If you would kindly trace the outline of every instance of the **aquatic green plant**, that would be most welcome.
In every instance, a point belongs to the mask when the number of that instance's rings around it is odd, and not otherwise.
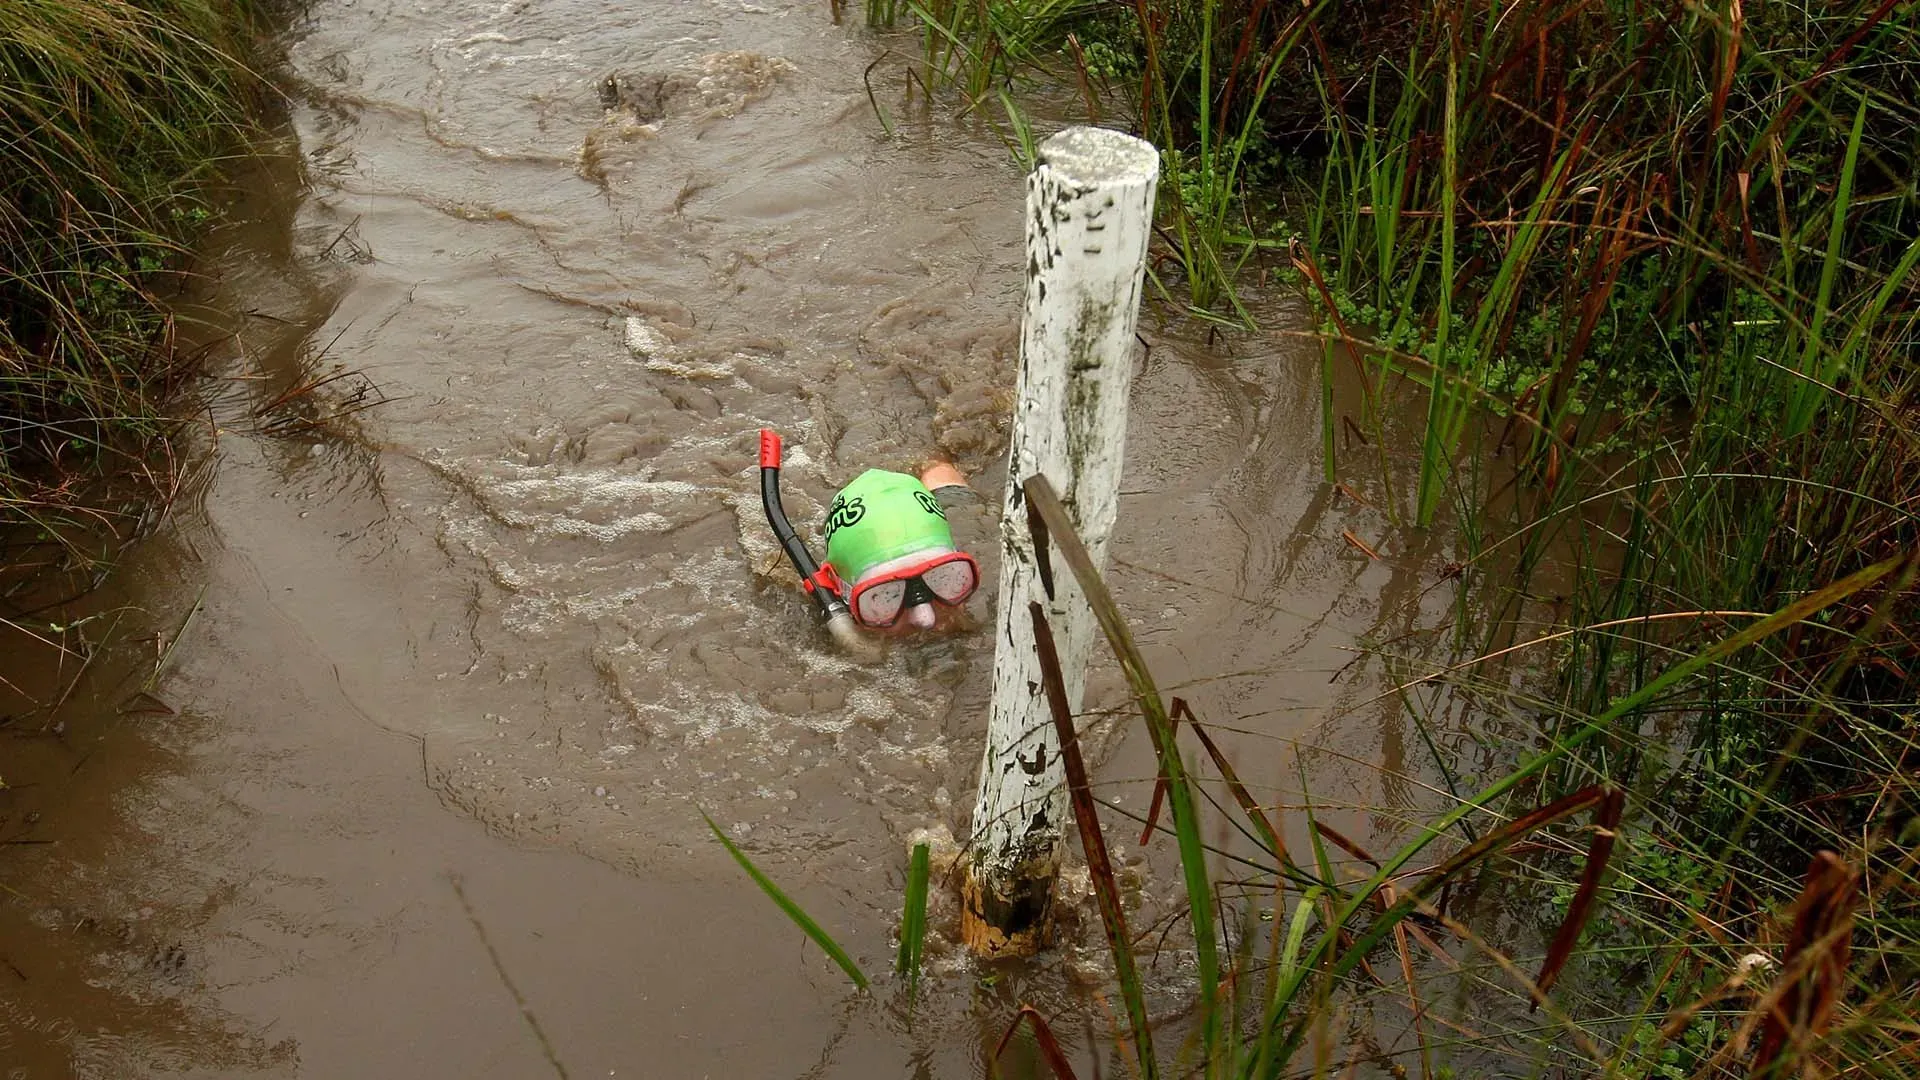
[[[1411,826],[1414,851],[1445,842],[1461,852],[1569,798],[1597,814],[1590,842],[1539,844],[1586,854],[1581,874],[1501,861],[1508,910],[1537,898],[1559,921],[1532,976],[1433,896],[1416,897],[1397,855],[1376,861],[1312,823],[1313,860],[1265,864],[1281,898],[1266,913],[1278,1007],[1248,997],[1238,953],[1201,979],[1208,1061],[1244,1075],[1335,1065],[1309,1035],[1370,996],[1354,977],[1391,941],[1424,1075],[1493,1046],[1572,1049],[1591,1075],[1783,1075],[1814,1062],[1871,1075],[1912,1075],[1910,994],[1920,971],[1914,842],[1920,835],[1916,609],[1916,327],[1920,28],[1911,5],[1882,0],[1757,5],[1736,0],[1300,5],[1241,0],[1134,0],[1051,28],[1024,51],[1088,86],[1094,48],[1138,127],[1166,152],[1162,287],[1214,316],[1246,316],[1231,297],[1241,266],[1280,250],[1323,321],[1325,479],[1378,471],[1392,516],[1406,527],[1456,526],[1454,622],[1433,634],[1452,658],[1436,668],[1406,657],[1402,698],[1459,807]],[[1546,1028],[1444,1036],[1421,998],[1420,930],[1485,958],[1523,998],[1566,1001]],[[1408,380],[1420,385],[1423,439],[1411,489],[1399,491],[1383,449],[1337,455],[1336,428],[1380,429],[1379,402]],[[1339,351],[1359,357],[1373,382],[1365,416],[1336,416],[1329,373]],[[1013,77],[985,19],[940,54],[994,62],[988,83]],[[1336,879],[1323,840],[1382,870],[1361,887]],[[1302,234],[1266,223],[1258,181],[1292,206]],[[1190,904],[1224,902],[1189,879]],[[1463,761],[1460,731],[1480,753]]]
[[[1377,348],[1385,370],[1411,372],[1432,390],[1414,519],[1432,522],[1468,434],[1469,417],[1490,403],[1523,418],[1522,450],[1538,469],[1553,469],[1605,417],[1663,421],[1662,406],[1714,402],[1737,382],[1742,407],[1785,408],[1784,436],[1807,432],[1835,385],[1908,340],[1913,295],[1913,148],[1892,133],[1911,129],[1916,73],[1879,62],[1913,46],[1912,19],[1887,20],[1888,6],[1862,1],[1810,10],[1803,21],[1745,20],[1740,4],[1690,5],[1683,14],[1648,20],[1626,5],[1543,4],[1508,19],[1489,4],[1442,4],[1402,54],[1364,68],[1365,86],[1323,87],[1321,120],[1330,148],[1305,247],[1341,327],[1367,327],[1354,344]]]
[[[1177,1070],[1184,1076],[1278,1077],[1306,1072],[1297,1059],[1338,1015],[1379,995],[1404,994],[1424,1076],[1472,1067],[1488,1054],[1566,1042],[1582,1075],[1711,1075],[1751,1064],[1755,1075],[1785,1075],[1809,1060],[1869,1062],[1899,1043],[1911,1024],[1903,988],[1920,975],[1907,895],[1920,880],[1912,851],[1893,831],[1836,853],[1814,849],[1804,887],[1789,877],[1746,886],[1761,896],[1771,884],[1793,909],[1793,928],[1785,934],[1727,900],[1736,881],[1752,875],[1742,832],[1760,812],[1804,817],[1775,784],[1741,785],[1740,798],[1757,797],[1744,821],[1714,838],[1695,832],[1696,860],[1668,861],[1627,818],[1629,791],[1593,763],[1592,751],[1641,740],[1645,717],[1741,671],[1746,661],[1863,600],[1876,603],[1909,589],[1920,572],[1920,554],[1897,554],[1814,590],[1769,614],[1743,613],[1739,628],[1669,662],[1589,715],[1564,710],[1523,759],[1474,791],[1455,792],[1452,808],[1408,825],[1409,840],[1381,859],[1307,813],[1313,864],[1296,864],[1256,800],[1198,721],[1185,714],[1264,861],[1256,863],[1203,843],[1197,809],[1207,785],[1182,757],[1172,720],[1185,710],[1165,705],[1127,627],[1044,477],[1026,482],[1026,496],[1096,611],[1154,743],[1181,856],[1197,977],[1192,1038]],[[1593,814],[1578,879],[1556,899],[1559,923],[1533,970],[1449,908],[1446,890],[1477,875],[1498,873],[1517,883],[1552,870],[1517,855],[1523,845],[1580,850],[1565,840],[1539,843],[1553,826]],[[1111,869],[1091,819],[1116,808],[1092,799],[1083,767],[1069,766],[1076,813],[1113,953],[1140,1076],[1158,1074],[1141,981],[1134,967]],[[1540,1030],[1477,1034],[1424,1003],[1421,982],[1457,984],[1464,960],[1478,954],[1551,1023]],[[1270,897],[1267,911],[1246,900],[1250,921],[1224,967],[1214,938],[1227,895],[1208,868],[1208,858],[1237,861],[1239,897]],[[1575,958],[1615,978],[1560,994],[1553,992]],[[1617,920],[1635,919],[1636,940],[1596,948],[1603,907]],[[1039,634],[1048,693],[1063,704],[1058,667],[1045,632]],[[1920,783],[1884,773],[1878,795],[1911,799]],[[1360,881],[1337,870],[1326,841],[1372,870]],[[1390,985],[1369,964],[1380,952],[1398,959],[1401,984]],[[1071,718],[1056,704],[1063,753],[1078,761]],[[1635,791],[1636,812],[1657,814],[1665,797],[1657,789]],[[1488,655],[1411,681],[1426,684],[1498,659]],[[1669,970],[1650,986],[1630,968],[1657,962]],[[1553,636],[1602,635],[1616,627],[1601,625]],[[1331,1068],[1323,1045],[1313,1048],[1316,1071]],[[1446,1025],[1457,1037],[1439,1037],[1423,1019]],[[1768,1033],[1751,1057],[1745,1047],[1760,1030]],[[1348,1067],[1368,1057],[1365,1047],[1349,1051]],[[1870,642],[1881,627],[1868,627],[1855,644]],[[1270,946],[1264,962],[1253,945],[1263,937]],[[1765,977],[1765,992],[1741,989]]]
[[[915,845],[911,852],[903,903],[903,912],[896,966],[896,973],[905,977],[909,984],[909,1001],[916,995],[920,978],[927,924],[927,905],[930,883],[930,852],[928,843],[923,842]]]
[[[869,987],[869,981],[858,965],[833,936],[822,927],[759,868],[712,819],[703,813],[706,824],[731,857],[780,910],[841,969],[856,988],[863,991]]]

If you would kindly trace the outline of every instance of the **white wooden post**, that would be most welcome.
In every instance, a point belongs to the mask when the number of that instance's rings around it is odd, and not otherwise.
[[[1068,802],[1028,614],[1030,600],[1043,603],[1058,644],[1069,703],[1077,712],[1096,626],[1083,595],[1063,565],[1053,576],[1055,598],[1049,602],[1038,577],[1021,483],[1036,472],[1047,476],[1097,564],[1102,565],[1116,512],[1135,348],[1135,328],[1153,216],[1160,155],[1150,143],[1116,131],[1076,126],[1042,142],[1027,186],[1027,284],[1014,421],[1004,508],[993,694],[970,845],[970,873],[964,889],[963,938],[978,955],[1028,955],[1046,943]]]

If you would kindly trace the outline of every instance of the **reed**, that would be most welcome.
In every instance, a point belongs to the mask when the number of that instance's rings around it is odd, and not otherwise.
[[[1920,570],[1920,556],[1897,554],[1809,592],[1770,614],[1747,614],[1739,628],[1670,663],[1592,715],[1568,711],[1529,756],[1430,820],[1413,824],[1401,847],[1378,859],[1309,814],[1314,857],[1311,867],[1295,864],[1259,805],[1198,721],[1188,723],[1238,807],[1211,800],[1176,744],[1171,718],[1116,606],[1043,477],[1026,482],[1039,521],[1092,603],[1155,745],[1185,874],[1187,910],[1199,980],[1186,1056],[1163,1063],[1154,1058],[1143,984],[1134,967],[1100,830],[1088,820],[1111,808],[1092,799],[1068,715],[1056,707],[1087,858],[1114,953],[1117,987],[1131,1023],[1138,1073],[1272,1078],[1297,1074],[1317,1027],[1378,994],[1399,993],[1409,1001],[1421,1059],[1475,1062],[1480,1040],[1430,1038],[1422,1029],[1421,979],[1450,981],[1427,957],[1458,970],[1466,954],[1483,957],[1531,1007],[1545,1010],[1551,1023],[1530,1037],[1543,1047],[1562,1038],[1576,1051],[1579,1075],[1645,1076],[1673,1060],[1669,1046],[1708,1007],[1739,1022],[1702,1046],[1696,1066],[1751,1062],[1743,1048],[1757,1030],[1771,1032],[1758,1056],[1760,1076],[1814,1059],[1850,1060],[1903,1037],[1898,992],[1860,993],[1881,975],[1847,963],[1855,929],[1864,923],[1877,937],[1874,959],[1903,971],[1897,986],[1920,976],[1909,920],[1876,920],[1873,907],[1911,909],[1916,859],[1889,834],[1878,844],[1813,855],[1806,885],[1777,894],[1799,912],[1791,939],[1770,942],[1760,913],[1716,923],[1672,896],[1637,846],[1647,836],[1627,821],[1629,770],[1599,771],[1588,752],[1634,739],[1646,715],[1744,670],[1746,662],[1863,601],[1876,604],[1910,589]],[[1447,889],[1476,875],[1498,873],[1523,882],[1541,871],[1539,861],[1519,858],[1522,847],[1539,846],[1554,827],[1591,815],[1579,872],[1536,971],[1526,971],[1511,945],[1489,940],[1448,909]],[[1632,946],[1613,945],[1596,959],[1612,968],[1630,952],[1674,966],[1693,953],[1748,950],[1784,958],[1768,993],[1737,993],[1753,973],[1712,979],[1704,962],[1692,980],[1655,984],[1636,1012],[1627,1012],[1617,993],[1632,980],[1553,994],[1602,908],[1637,919],[1643,938]],[[1267,865],[1235,883],[1272,904],[1223,971],[1213,941],[1224,890],[1211,879],[1198,808],[1203,800],[1245,821],[1241,832],[1259,845]],[[1736,878],[1751,874],[1736,824],[1690,884],[1729,895]],[[1328,840],[1373,870],[1360,882],[1338,872],[1323,840]],[[1398,960],[1401,982],[1394,987],[1372,965],[1382,951]],[[1264,988],[1253,943],[1263,932],[1272,944]],[[1057,693],[1057,663],[1043,661],[1050,693]],[[1042,615],[1035,609],[1043,658],[1049,653]],[[1725,932],[1737,925],[1757,932],[1744,942]],[[1769,813],[1799,813],[1776,799],[1763,808]],[[1415,680],[1425,684],[1456,673],[1442,669]],[[1907,795],[1920,786],[1893,778]],[[1623,834],[1630,849],[1615,862]]]
[[[903,914],[895,972],[908,980],[909,1002],[916,996],[920,978],[927,924],[927,904],[930,881],[930,853],[928,843],[915,844],[911,852],[903,903]]]
[[[1431,522],[1450,499],[1464,532],[1463,660],[1443,693],[1534,737],[1510,744],[1513,759],[1579,743],[1534,782],[1548,795],[1603,781],[1629,792],[1613,884],[1557,882],[1553,901],[1576,911],[1605,895],[1617,922],[1559,961],[1579,973],[1569,994],[1613,1021],[1606,1075],[1785,1075],[1807,1069],[1911,1075],[1876,1058],[1907,1022],[1882,987],[1911,984],[1919,963],[1910,850],[1900,839],[1919,805],[1907,761],[1914,748],[1914,512],[1913,335],[1916,308],[1913,165],[1911,70],[1886,63],[1913,46],[1915,26],[1882,3],[1821,5],[1790,20],[1728,2],[1643,21],[1618,6],[1539,5],[1507,23],[1472,5],[1451,5],[1390,69],[1378,66],[1367,109],[1323,102],[1323,123],[1336,133],[1323,191],[1369,191],[1370,199],[1329,197],[1313,245],[1326,279],[1325,331],[1428,386],[1427,430],[1409,519]],[[1728,626],[1823,595],[1833,603],[1774,639],[1693,667]],[[1847,908],[1818,946],[1785,940],[1774,913],[1809,905]],[[1883,887],[1841,904],[1797,876],[1830,860]],[[1827,964],[1817,992],[1787,967],[1741,969],[1744,956],[1789,963]],[[1591,718],[1657,684],[1660,692],[1591,737]],[[1494,511],[1488,480],[1506,458],[1519,499]],[[1880,578],[1850,598],[1822,591],[1869,566]],[[1563,590],[1567,602],[1554,612],[1528,597]],[[1777,1032],[1768,1055],[1751,1056],[1761,1029]],[[1434,709],[1441,692],[1409,700]]]
[[[1060,74],[1058,50],[1072,28],[1100,15],[1105,5],[1099,0],[1023,0],[1013,3],[984,0],[880,0],[869,4],[868,26],[878,29],[890,29],[907,13],[918,26],[924,63],[937,84],[959,89],[969,110],[987,103],[996,89],[1033,72]]]
[[[1590,1075],[1913,1075],[1911,993],[1920,974],[1914,845],[1919,836],[1914,553],[1920,544],[1916,261],[1920,22],[1891,0],[1759,5],[1744,1],[1272,5],[1253,0],[1136,0],[1047,26],[1011,51],[992,38],[1036,5],[1000,0],[937,33],[941,58],[989,62],[1002,90],[1022,62],[1121,99],[1128,122],[1164,149],[1162,290],[1210,317],[1245,318],[1239,270],[1281,249],[1318,313],[1328,369],[1349,351],[1371,372],[1370,428],[1398,386],[1417,383],[1422,417],[1417,480],[1386,507],[1410,529],[1450,522],[1459,539],[1456,617],[1433,655],[1383,656],[1407,675],[1400,693],[1421,732],[1474,731],[1486,755],[1433,761],[1461,802],[1410,828],[1406,850],[1376,860],[1314,828],[1310,863],[1267,847],[1270,944],[1266,996],[1247,997],[1249,952],[1232,953],[1208,993],[1224,1015],[1198,1069],[1252,1075],[1335,1070],[1331,1028],[1393,984],[1373,962],[1398,953],[1422,1071],[1487,1051],[1559,1047]],[[1414,931],[1491,966],[1479,989],[1549,1010],[1542,1027],[1472,1035],[1438,1028],[1431,983],[1448,966]],[[1496,944],[1444,897],[1498,862],[1506,909],[1539,901],[1539,933]],[[1330,382],[1322,410],[1325,480],[1388,467],[1365,451],[1341,457]],[[1570,799],[1592,820],[1586,836],[1503,832]],[[1339,880],[1327,844],[1376,868],[1363,884]],[[1490,836],[1507,849],[1565,850],[1577,869],[1479,847]],[[1291,206],[1299,235],[1260,212],[1268,198]],[[1134,685],[1173,787],[1155,709]],[[1190,901],[1218,906],[1226,890],[1189,883]],[[1411,875],[1423,850],[1454,850]],[[1251,838],[1263,832],[1221,800]],[[1537,968],[1512,952],[1539,947]]]

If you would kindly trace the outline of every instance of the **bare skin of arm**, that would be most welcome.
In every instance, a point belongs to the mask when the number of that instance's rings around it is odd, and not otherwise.
[[[966,487],[966,479],[951,462],[936,460],[928,463],[923,469],[920,475],[922,483],[931,491],[937,492],[944,487]]]

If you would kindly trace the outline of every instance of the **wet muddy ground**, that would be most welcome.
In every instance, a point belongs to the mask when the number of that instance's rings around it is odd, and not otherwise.
[[[965,833],[991,661],[991,596],[973,600],[970,625],[861,666],[839,656],[777,573],[758,504],[755,435],[765,425],[788,436],[788,512],[811,523],[834,487],[868,466],[906,468],[933,451],[953,456],[994,504],[1001,482],[1021,283],[1021,176],[1005,145],[980,122],[896,106],[891,138],[870,109],[861,74],[888,44],[831,21],[824,3],[314,0],[290,43],[291,125],[210,245],[189,314],[214,355],[198,480],[107,586],[72,606],[10,617],[0,693],[0,1077],[971,1076],[1020,1000],[1050,1012],[1081,1055],[1108,1055],[1091,951],[1073,948],[993,974],[934,941],[931,979],[913,1011],[891,984],[860,997],[743,877],[705,831],[708,812],[878,976],[889,967],[909,835],[925,827]],[[1317,796],[1353,836],[1389,835],[1427,794],[1403,774],[1418,753],[1384,667],[1362,650],[1447,621],[1446,541],[1390,528],[1378,466],[1355,470],[1344,494],[1321,482],[1319,350],[1295,334],[1220,334],[1149,305],[1111,577],[1161,680],[1222,726],[1249,782],[1297,789],[1296,747]],[[1112,726],[1100,746],[1102,790],[1122,807],[1144,807],[1151,765],[1145,738]],[[1181,903],[1157,853],[1139,865],[1143,926]],[[1277,294],[1260,311],[1268,327],[1298,325],[1291,299]],[[1099,666],[1088,706],[1118,705],[1114,672]],[[1155,976],[1177,998],[1181,970],[1172,961]]]

